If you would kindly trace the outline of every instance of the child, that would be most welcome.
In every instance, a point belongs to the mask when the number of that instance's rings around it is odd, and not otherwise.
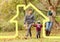
[[[30,8],[27,12],[26,16],[25,14],[25,20],[24,25],[25,27],[27,23],[27,33],[25,38],[26,40],[29,35],[30,35],[31,38],[32,36],[31,30],[32,24],[33,23],[34,23],[35,18],[34,20],[33,10],[31,9]]]
[[[42,23],[41,25],[39,20],[37,23],[38,24],[33,24],[34,27],[36,27],[36,33],[37,31],[36,36],[38,38],[40,38],[41,29],[42,27]]]

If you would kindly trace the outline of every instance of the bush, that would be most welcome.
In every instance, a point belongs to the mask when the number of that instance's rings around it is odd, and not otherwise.
[[[10,32],[15,31],[16,27],[15,29],[15,25],[7,22],[5,22],[0,26],[2,26],[1,31],[4,32]]]

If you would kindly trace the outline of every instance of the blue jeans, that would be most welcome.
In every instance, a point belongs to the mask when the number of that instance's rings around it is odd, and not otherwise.
[[[52,25],[53,27],[53,22],[46,22],[46,30],[51,31]]]

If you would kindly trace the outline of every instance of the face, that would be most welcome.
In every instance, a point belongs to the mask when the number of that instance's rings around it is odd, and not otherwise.
[[[32,10],[29,10],[28,13],[31,14],[32,14]]]
[[[53,7],[51,6],[50,5],[49,10],[53,10]]]

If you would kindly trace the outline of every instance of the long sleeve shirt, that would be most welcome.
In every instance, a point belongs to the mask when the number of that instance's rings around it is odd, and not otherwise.
[[[30,15],[25,15],[25,20],[24,24],[27,23],[29,24],[34,23],[35,19],[34,20],[34,15],[32,14]]]

